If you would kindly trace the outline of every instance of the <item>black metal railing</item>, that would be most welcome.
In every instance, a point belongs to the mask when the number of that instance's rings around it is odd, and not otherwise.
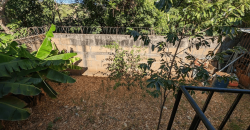
[[[195,110],[196,114],[190,126],[189,130],[196,130],[198,127],[201,120],[203,120],[202,121],[208,130],[215,130],[214,126],[213,126],[204,114],[212,97],[215,91],[216,92],[237,93],[238,93],[238,95],[234,101],[232,105],[224,118],[219,127],[218,130],[222,130],[238,103],[244,94],[250,94],[250,90],[238,89],[217,88],[205,87],[184,86],[183,86],[182,86],[178,92],[174,106],[172,112],[168,126],[168,128],[166,129],[170,130],[172,126],[181,98],[182,94],[183,93],[193,108]],[[209,94],[203,107],[202,110],[199,107],[189,93],[188,90],[208,91],[209,91]],[[250,124],[249,127],[248,126],[247,130],[250,130]]]

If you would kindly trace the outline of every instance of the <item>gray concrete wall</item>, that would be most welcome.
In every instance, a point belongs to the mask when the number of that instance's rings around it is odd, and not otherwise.
[[[164,36],[149,36],[151,41],[149,46],[143,46],[143,42],[139,40],[134,42],[133,38],[128,35],[121,35],[99,34],[60,34],[56,33],[52,39],[52,40],[60,51],[64,49],[68,52],[77,52],[77,57],[80,57],[82,59],[78,65],[82,67],[86,67],[88,70],[83,74],[91,76],[99,71],[104,72],[106,71],[106,67],[108,67],[104,65],[111,62],[104,60],[110,56],[110,52],[114,52],[114,51],[101,46],[113,44],[114,42],[118,43],[123,49],[127,50],[131,50],[133,47],[133,45],[142,46],[146,49],[140,53],[146,58],[155,58],[156,62],[152,66],[153,69],[156,70],[160,67],[160,62],[161,58],[159,53],[157,53],[157,49],[151,52],[151,45],[160,42],[165,42]],[[208,39],[209,44],[210,42],[210,47],[202,47],[197,50],[195,46],[191,47],[191,50],[187,49],[186,48],[196,41],[189,41],[189,39],[183,39],[180,48],[178,52],[183,51],[177,56],[185,62],[190,62],[185,60],[186,55],[185,51],[199,58],[204,58],[209,51],[213,51],[217,44]],[[32,52],[38,49],[42,43],[42,42],[45,37],[44,35],[39,35],[35,36],[29,37],[17,40],[20,44],[25,42],[28,47],[28,50]],[[176,45],[168,44],[168,49],[166,50],[174,54],[175,53],[177,42]],[[144,60],[140,62],[145,63],[148,61]],[[101,74],[96,75],[101,77]],[[178,57],[176,60],[179,61]],[[207,39],[210,37],[206,37]],[[220,47],[216,48],[219,49]]]
[[[45,35],[43,34],[39,35],[31,36],[24,38],[14,40],[19,43],[20,44],[21,44],[25,43],[27,46],[28,51],[32,52],[38,50],[43,41],[45,37]]]
[[[100,71],[105,71],[107,66],[104,65],[110,62],[104,60],[107,58],[110,56],[110,52],[115,52],[109,49],[102,47],[103,46],[112,44],[114,42],[119,43],[120,46],[126,50],[130,50],[134,45],[139,46],[143,46],[144,43],[140,40],[134,42],[133,38],[128,35],[121,35],[99,34],[54,34],[53,42],[55,42],[59,50],[63,50],[64,48],[68,52],[76,52],[78,53],[77,57],[80,57],[82,60],[78,65],[82,67],[86,67],[89,69],[83,75],[92,75]],[[202,47],[197,51],[195,46],[191,47],[191,50],[187,49],[178,55],[178,57],[182,58],[184,62],[188,62],[184,59],[187,55],[184,52],[186,51],[191,54],[192,54],[198,58],[204,58],[209,51],[213,51],[217,44],[209,41],[211,47]],[[145,54],[145,58],[155,58],[156,60],[152,67],[156,70],[160,67],[160,56],[156,48],[155,51],[151,51],[151,45],[147,46],[144,46],[147,49],[141,54]],[[164,36],[149,36],[151,40],[151,44],[157,44],[158,42],[165,41]],[[189,39],[184,39],[181,43],[180,51],[186,48],[196,41],[189,41]],[[168,51],[174,53],[176,49],[176,45],[169,44]],[[145,60],[141,62],[147,62]]]

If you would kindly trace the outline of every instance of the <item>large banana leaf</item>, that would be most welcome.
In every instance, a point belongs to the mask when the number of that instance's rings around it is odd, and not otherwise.
[[[52,56],[50,57],[45,59],[39,63],[41,66],[51,66],[51,65],[55,66],[68,64],[71,62],[67,59],[69,59],[77,54],[75,53],[65,53],[67,54],[63,54]]]
[[[0,53],[0,63],[8,62],[14,60],[16,58],[3,54],[4,53]]]
[[[46,37],[43,42],[39,49],[38,50],[36,54],[36,57],[40,59],[44,59],[49,55],[52,50],[52,48],[51,39],[48,37]]]
[[[42,80],[41,78],[36,76],[37,74],[36,72],[36,75],[32,75],[32,77],[14,77],[11,79],[7,81],[12,82],[23,84],[31,85],[32,84],[36,86],[36,84],[38,84],[43,81]]]
[[[1,42],[5,42],[12,41],[14,38],[14,36],[9,34],[4,33],[0,33],[0,40]]]
[[[11,74],[13,76],[11,77],[20,76],[26,76],[34,72],[37,72],[47,69],[47,67],[36,67],[36,68],[28,70],[21,70],[20,72],[16,72]]]
[[[12,41],[8,47],[9,48],[5,51],[7,51],[6,54],[9,55],[14,55],[18,54],[18,48],[17,47],[18,43],[16,41]]]
[[[47,37],[51,38],[54,37],[53,33],[56,29],[56,26],[53,24],[52,24],[49,30],[46,34],[46,38]]]
[[[45,61],[42,61],[38,64],[41,66],[51,66],[51,65],[55,66],[67,64],[69,63],[69,60],[49,60]]]
[[[9,97],[0,98],[0,120],[7,120],[12,121],[23,120],[27,119],[30,115],[30,113],[28,109],[24,108],[26,105],[27,104],[23,101],[17,98],[12,96],[7,96]]]
[[[76,56],[78,54],[76,53],[64,53],[66,54],[62,54],[49,57],[43,60],[68,60],[72,57]]]
[[[43,81],[38,84],[36,84],[37,88],[38,86],[39,88],[45,90],[43,91],[47,93],[46,94],[52,98],[56,98],[57,97],[57,93],[48,83],[43,80],[41,80]]]
[[[22,69],[27,70],[35,68],[38,64],[35,60],[25,59],[15,59],[13,60],[8,62],[0,63],[0,77],[8,77],[12,76],[10,74],[15,71],[20,71]]]
[[[68,67],[65,65],[59,65],[55,66],[56,65],[50,67],[50,68],[57,71],[62,71],[67,69]]]
[[[41,92],[40,89],[32,85],[22,83],[21,81],[21,83],[15,82],[15,83],[7,81],[3,82],[0,82],[0,98],[1,98],[6,95],[10,93],[17,94],[19,94],[27,96],[33,96],[37,95]]]
[[[36,54],[36,57],[40,59],[44,59],[50,55],[50,51],[51,52],[53,47],[52,46],[51,39],[53,36],[53,31],[55,31],[56,27],[55,29],[55,25],[51,25],[51,26],[50,30],[46,33],[46,37],[43,42],[39,49],[38,50]]]
[[[57,50],[53,50],[51,51],[49,56],[53,56],[58,55],[59,51]]]
[[[47,71],[40,72],[49,79],[55,81],[62,83],[74,83],[76,80],[71,77],[67,75],[57,71],[49,68],[50,69],[45,70]]]
[[[31,55],[36,56],[37,52],[38,51],[33,51],[31,54]]]
[[[19,57],[31,59],[37,59],[37,60],[39,59],[35,57],[31,54],[29,54],[31,53],[27,51],[27,50],[20,46],[19,53]]]
[[[0,52],[4,52],[4,53],[9,50],[10,46],[9,47],[10,42],[15,38],[11,35],[9,35],[4,33],[0,33]]]
[[[29,82],[33,84],[37,87],[37,84],[41,83],[43,80],[40,78],[35,78],[31,77],[33,78],[30,77],[28,81]]]

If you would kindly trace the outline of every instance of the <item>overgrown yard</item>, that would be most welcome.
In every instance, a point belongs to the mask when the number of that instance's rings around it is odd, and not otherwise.
[[[36,106],[32,110],[32,114],[28,120],[16,122],[5,122],[6,129],[26,129],[33,130],[37,129],[41,130],[48,129],[61,129],[59,130],[68,129],[107,129],[105,130],[114,129],[156,129],[160,110],[159,109],[161,98],[154,98],[147,94],[145,90],[141,90],[139,87],[130,89],[130,91],[123,87],[120,87],[115,90],[111,87],[115,84],[106,78],[79,76],[74,76],[77,81],[73,84],[61,84],[50,82],[50,84],[59,94],[57,99],[52,99],[47,96],[43,97],[43,100]],[[237,94],[215,93],[206,112],[207,117],[215,127],[219,126],[224,116],[228,110]],[[239,130],[248,128],[250,120],[250,95],[244,95],[232,115],[225,127],[225,129]],[[187,101],[183,95],[174,123],[173,128],[177,130],[188,129],[191,123],[195,113],[191,106]],[[171,92],[168,97],[167,102],[164,108],[162,124],[161,125],[161,129],[166,129],[172,110],[175,100]],[[200,106],[204,103],[208,94],[202,94],[201,92],[197,92],[193,97]],[[206,129],[202,122],[198,129]]]

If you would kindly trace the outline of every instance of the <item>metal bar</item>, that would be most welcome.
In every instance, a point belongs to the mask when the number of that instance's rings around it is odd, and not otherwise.
[[[196,130],[198,127],[201,120],[198,115],[199,114],[196,114],[193,120],[189,129],[190,130]],[[205,102],[203,107],[202,110],[203,114],[205,112],[212,97],[214,93],[214,91],[210,91],[210,92],[206,100],[206,102]]]
[[[190,86],[186,86],[184,87],[188,90],[194,90],[207,91],[222,92],[233,93],[237,93],[250,94],[250,90],[238,89],[234,89],[224,88],[220,88],[206,87],[200,87]]]
[[[245,48],[248,49],[249,49],[249,50],[250,52],[250,48],[249,48],[250,44],[248,44],[247,44],[248,42],[249,43],[250,39],[250,35],[248,33],[249,37],[247,42],[246,41],[246,45]],[[244,46],[243,45],[243,47],[244,47]]]
[[[248,126],[247,130],[250,130],[250,124],[249,127]]]
[[[218,71],[219,72],[221,72],[222,71],[230,65],[232,64],[243,56],[245,55],[245,53],[243,54],[234,60],[230,63],[228,64],[223,68]],[[211,78],[212,78],[217,74],[215,74],[213,75],[212,76]]]
[[[245,47],[243,46],[247,46],[247,44],[250,39],[250,35],[248,34],[245,39],[243,43],[242,41],[242,46]]]
[[[168,125],[167,130],[171,130],[172,125],[177,111],[178,107],[179,104],[181,99],[182,93],[181,89],[180,91],[179,89],[176,99],[172,112]]]
[[[218,129],[218,130],[222,130],[228,120],[235,108],[242,97],[243,95],[243,93],[242,93],[238,94],[238,95],[230,108],[224,119]]]
[[[201,119],[208,130],[215,130],[215,128],[213,126],[206,117],[202,111],[193,99],[189,93],[184,86],[181,86],[180,88],[187,99],[193,108]]]

